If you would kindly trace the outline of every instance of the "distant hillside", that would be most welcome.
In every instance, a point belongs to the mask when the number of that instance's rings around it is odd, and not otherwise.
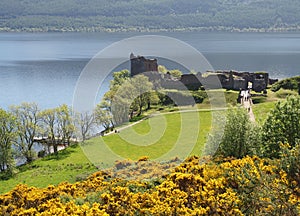
[[[0,1],[0,30],[3,31],[106,31],[143,31],[166,30],[248,30],[254,31],[295,30],[300,29],[300,1],[296,0],[188,0],[87,0],[10,0],[8,1]]]

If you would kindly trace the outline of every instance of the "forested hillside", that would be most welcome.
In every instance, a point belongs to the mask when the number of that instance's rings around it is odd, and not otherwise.
[[[184,0],[67,0],[10,0],[10,1],[0,1],[0,30],[5,31],[19,30],[36,31],[136,31],[171,30],[248,30],[254,31],[259,30],[269,31],[278,30],[296,30],[300,25],[300,2],[296,0],[192,0],[188,1]]]

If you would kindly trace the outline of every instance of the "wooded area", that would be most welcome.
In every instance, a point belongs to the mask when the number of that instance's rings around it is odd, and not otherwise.
[[[181,0],[145,0],[141,1],[135,0],[115,0],[111,1],[107,0],[90,0],[86,1],[80,0],[72,0],[68,1],[60,0],[54,0],[50,1],[42,0],[12,0],[12,1],[0,1],[0,30],[5,31],[141,31],[164,30],[241,30],[246,29],[254,31],[263,29],[267,31],[278,30],[294,30],[298,28],[300,20],[300,2],[292,0],[203,0],[200,1],[196,0],[187,1]]]

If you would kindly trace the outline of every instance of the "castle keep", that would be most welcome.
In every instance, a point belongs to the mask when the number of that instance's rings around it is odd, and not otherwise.
[[[269,79],[269,74],[265,72],[249,72],[227,71],[208,71],[204,74],[200,73],[194,74],[184,74],[178,79],[173,78],[169,73],[163,74],[158,72],[158,66],[157,59],[148,59],[142,56],[136,56],[133,54],[130,55],[131,69],[131,77],[143,73],[148,76],[150,81],[156,81],[153,83],[159,83],[160,86],[167,89],[181,89],[186,88],[190,90],[197,90],[202,87],[203,87],[203,83],[207,83],[211,80],[214,80],[216,75],[220,81],[219,85],[214,86],[210,86],[210,88],[220,88],[220,84],[222,88],[229,90],[244,90],[250,88],[256,92],[260,92],[265,91],[269,83],[272,84],[278,80]]]
[[[155,71],[156,73],[158,70],[158,68],[157,59],[146,59],[145,57],[141,56],[135,56],[132,52],[130,56],[131,66],[131,76],[132,76],[145,72]]]

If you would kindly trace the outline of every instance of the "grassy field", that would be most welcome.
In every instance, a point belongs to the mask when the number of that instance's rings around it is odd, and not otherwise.
[[[275,105],[278,101],[286,99],[287,96],[292,95],[297,95],[297,92],[295,91],[280,89],[280,90],[276,92],[268,91],[268,96],[266,97],[255,97],[253,100],[254,103],[255,101],[255,100],[260,103],[255,104],[252,106],[254,115],[255,115],[256,121],[260,124],[262,124],[266,119],[271,110],[275,107]]]
[[[64,181],[73,182],[80,180],[98,169],[93,164],[97,165],[101,168],[109,167],[119,159],[129,158],[135,160],[143,156],[148,156],[152,159],[167,160],[176,156],[186,156],[192,154],[200,154],[211,126],[211,112],[207,111],[203,112],[193,112],[175,113],[168,113],[151,118],[123,130],[119,133],[103,137],[99,137],[88,140],[81,147],[76,145],[59,152],[59,156],[48,156],[42,159],[39,159],[30,164],[18,167],[19,171],[14,178],[0,182],[0,194],[9,191],[19,183],[23,183],[32,186],[41,187],[45,187],[51,184],[57,184]]]
[[[171,159],[177,156],[182,157],[192,154],[200,155],[208,133],[211,127],[211,121],[212,117],[210,111],[199,112],[192,111],[194,112],[172,113],[157,116],[141,122],[118,133],[103,137],[99,137],[89,140],[82,146],[83,150],[92,162],[98,166],[103,167],[111,166],[111,165],[115,160],[126,159],[130,159],[135,160],[143,156],[148,156],[150,159],[162,161]]]
[[[0,181],[0,194],[9,191],[19,183],[23,183],[32,186],[41,187],[45,187],[51,184],[57,184],[64,181],[74,182],[82,179],[99,168],[110,167],[117,160],[129,159],[136,160],[143,156],[147,156],[151,159],[161,161],[172,159],[176,156],[184,158],[188,155],[201,155],[202,150],[212,125],[212,113],[216,113],[216,111],[187,111],[192,107],[183,107],[182,110],[187,112],[178,113],[178,107],[163,109],[164,114],[155,116],[123,130],[118,133],[103,137],[99,137],[88,140],[81,147],[77,145],[71,147],[60,152],[58,156],[48,156],[42,159],[37,160],[30,164],[18,168],[18,172],[15,177],[5,181]],[[274,93],[270,92],[264,103],[253,104],[253,110],[257,123],[262,124],[278,99],[278,93]],[[237,94],[234,92],[226,92],[225,97],[227,103],[234,104]],[[194,108],[210,109],[210,105],[204,101],[203,103]],[[286,92],[278,92],[282,94]]]
[[[263,124],[267,117],[269,113],[275,106],[276,102],[274,101],[270,102],[268,102],[255,104],[252,106],[253,112],[254,113],[256,122],[260,123],[258,124]]]
[[[64,181],[74,182],[83,178],[97,170],[93,165],[87,158],[83,152],[79,145],[74,145],[64,150],[60,151],[58,156],[48,156],[42,159],[38,159],[30,164],[18,167],[19,171],[15,177],[4,181],[0,181],[0,194],[6,192],[10,190],[20,183],[26,184],[31,186],[42,187],[47,187],[50,183],[54,185]]]

